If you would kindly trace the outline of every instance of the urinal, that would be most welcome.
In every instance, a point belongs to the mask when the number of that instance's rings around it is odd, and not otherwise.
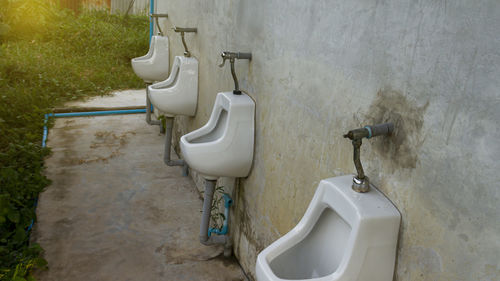
[[[381,193],[373,187],[368,193],[358,193],[351,188],[353,176],[342,176],[326,179],[321,181],[309,206],[300,222],[288,233],[263,250],[258,256],[256,266],[257,281],[292,280],[336,281],[388,281],[393,280],[393,276],[400,219],[400,214],[393,204]]]
[[[176,56],[175,58],[170,76],[164,81],[153,84],[148,87],[148,94],[152,105],[156,108],[155,115],[165,115],[168,117],[172,117],[178,115],[194,116],[196,111],[198,95],[198,62],[196,58],[192,57]],[[162,113],[157,113],[159,109]]]
[[[247,94],[236,95],[231,92],[218,93],[209,121],[202,127],[181,137],[180,142],[181,150],[185,160],[190,167],[199,172],[206,180],[214,180],[220,177],[244,177],[248,176],[251,166],[253,158],[254,144],[254,119],[255,103]]]
[[[149,50],[147,54],[143,56],[135,58],[131,60],[132,67],[137,76],[138,76],[142,79],[147,83],[152,83],[155,81],[162,81],[168,77],[169,67],[169,44],[168,37],[164,36],[152,36]]]

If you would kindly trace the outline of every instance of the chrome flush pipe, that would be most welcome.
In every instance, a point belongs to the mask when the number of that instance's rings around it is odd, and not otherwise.
[[[384,135],[391,135],[394,129],[393,123],[385,123],[371,126],[366,126],[362,128],[351,130],[348,133],[344,135],[344,138],[349,138],[352,142],[354,150],[353,157],[354,162],[357,172],[357,176],[353,176],[353,182],[352,187],[354,191],[362,193],[368,192],[370,188],[369,183],[369,178],[365,175],[360,159],[360,148],[362,144],[362,139],[365,138],[369,139],[373,137]]]
[[[151,15],[150,13],[150,18],[154,18],[156,25],[158,29],[158,35],[163,36],[163,33],[159,24],[159,18],[161,17],[168,18],[168,14],[162,14],[152,13]]]
[[[173,28],[174,32],[177,32],[181,34],[181,39],[185,50],[184,55],[184,56],[189,57],[191,56],[186,43],[185,38],[184,36],[186,32],[191,32],[195,33],[197,32],[197,28],[189,28],[175,27]]]
[[[234,63],[236,59],[244,59],[251,60],[252,58],[252,53],[248,53],[232,52],[225,51],[221,53],[221,58],[222,56],[223,60],[219,67],[223,67],[225,63],[226,60],[229,59],[231,67],[231,73],[234,81],[235,87],[234,91],[233,89],[233,94],[239,95],[242,93],[239,89],[239,85],[237,77],[235,72]]]

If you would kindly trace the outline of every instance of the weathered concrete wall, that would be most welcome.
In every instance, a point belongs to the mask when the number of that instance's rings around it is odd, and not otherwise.
[[[221,50],[252,51],[254,58],[251,63],[237,61],[237,72],[242,86],[256,101],[256,146],[253,170],[248,178],[240,180],[231,228],[237,256],[245,269],[253,276],[256,254],[291,229],[301,218],[321,179],[354,172],[351,144],[341,134],[362,125],[387,121],[396,123],[396,134],[391,138],[365,141],[362,147],[362,160],[371,181],[391,199],[401,212],[403,219],[399,244],[396,280],[499,280],[500,225],[499,190],[500,130],[500,3],[496,0],[460,1],[426,0],[349,1],[207,0],[160,0],[158,12],[169,12],[170,22],[166,26],[199,27],[198,35],[186,35],[191,52],[200,62],[200,84],[198,112],[195,118],[177,118],[177,128],[182,134],[198,128],[208,120],[217,92],[229,90],[233,87],[229,67],[218,68]],[[173,56],[183,54],[180,36],[169,31]]]

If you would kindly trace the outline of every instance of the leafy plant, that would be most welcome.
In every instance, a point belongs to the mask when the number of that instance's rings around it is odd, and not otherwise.
[[[44,166],[43,159],[50,153],[49,149],[41,147],[41,142],[44,123],[44,114],[67,101],[85,97],[107,94],[110,90],[143,87],[143,82],[133,74],[130,65],[130,59],[144,54],[148,47],[147,33],[149,20],[144,16],[129,16],[126,20],[121,16],[111,15],[103,11],[86,10],[77,16],[69,11],[61,10],[47,0],[0,0],[0,52],[0,280],[34,280],[31,273],[33,269],[46,267],[46,263],[40,256],[43,250],[39,245],[29,243],[30,232],[32,223],[35,219],[35,205],[38,195],[50,182],[43,174]],[[21,11],[27,14],[34,13],[34,21],[41,25],[29,31],[24,30],[31,24],[29,20],[16,14]],[[39,12],[33,9],[42,7]]]
[[[223,208],[224,204],[224,200],[223,196],[224,192],[224,186],[217,186],[214,192],[214,199],[212,200],[211,213],[212,228],[216,228],[218,229],[222,228],[225,218],[224,211],[221,211],[221,205]]]
[[[158,118],[159,122],[160,120],[160,124],[164,130],[165,128],[166,130],[166,123],[167,117],[164,115],[160,115]]]

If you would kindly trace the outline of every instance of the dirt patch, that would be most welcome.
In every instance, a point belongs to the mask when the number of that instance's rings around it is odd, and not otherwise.
[[[107,131],[99,131],[94,134],[95,140],[91,143],[90,148],[108,147],[123,146],[127,144],[128,143],[128,139],[127,138],[129,134],[134,135],[137,133],[131,131],[123,133],[118,136],[113,132]]]
[[[155,249],[155,252],[162,255],[165,259],[165,263],[170,265],[175,263],[176,265],[199,261],[206,261],[214,259],[223,254],[223,246],[219,245],[213,246],[205,246],[200,244],[197,240],[191,241],[186,241],[186,239],[177,234],[183,232],[179,230],[174,232],[174,234],[170,237],[168,242]]]
[[[425,139],[421,132],[424,124],[424,115],[430,103],[428,102],[422,106],[417,105],[416,102],[410,101],[401,93],[390,88],[389,90],[380,90],[372,104],[369,107],[367,116],[370,123],[376,124],[388,122],[393,122],[395,126],[395,130],[391,137],[375,138],[370,141],[375,152],[384,159],[392,163],[392,169],[403,168],[415,168],[418,160],[418,151]]]
[[[91,154],[97,154],[98,156],[89,156],[84,159],[79,159],[77,164],[85,164],[95,162],[102,162],[107,163],[109,159],[115,158],[121,154],[120,150],[126,146],[128,142],[128,136],[137,134],[131,131],[127,132],[117,135],[113,132],[109,131],[99,131],[94,134],[95,138],[90,144],[89,148],[93,150]],[[109,149],[113,150],[110,152],[106,152],[110,150]]]

